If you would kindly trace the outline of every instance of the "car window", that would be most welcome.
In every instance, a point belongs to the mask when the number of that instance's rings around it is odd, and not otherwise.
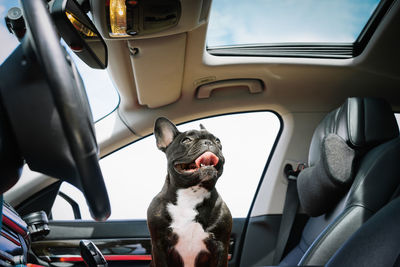
[[[251,45],[256,45],[302,43],[326,43],[330,45],[339,43],[346,44],[355,42],[377,7],[380,0],[340,0],[334,1],[304,0],[296,6],[293,1],[287,0],[268,1],[260,0],[247,1],[231,0],[214,0],[211,9],[207,34],[207,47]]]
[[[277,137],[281,126],[280,120],[275,113],[265,111],[224,115],[198,120],[177,126],[179,130],[199,129],[199,123],[203,124],[207,129],[221,140],[226,161],[223,173],[215,186],[235,217],[246,217],[270,153]],[[167,162],[164,153],[157,149],[154,134],[127,146],[101,159],[100,164],[110,198],[112,213],[110,220],[146,219],[146,210],[152,199],[161,189],[165,179]],[[79,204],[82,220],[91,219],[85,200],[81,192],[67,183],[63,183],[60,191],[68,196]],[[52,220],[70,220],[75,218],[71,212],[67,213],[63,212],[67,203],[59,195],[52,209]]]

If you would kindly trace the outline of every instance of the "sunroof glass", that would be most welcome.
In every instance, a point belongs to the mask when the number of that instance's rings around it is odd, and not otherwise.
[[[290,0],[253,0],[249,1],[229,0],[213,0],[208,27],[207,40],[208,47],[269,44],[292,43],[354,43],[379,4],[380,0],[304,0],[300,1]]]

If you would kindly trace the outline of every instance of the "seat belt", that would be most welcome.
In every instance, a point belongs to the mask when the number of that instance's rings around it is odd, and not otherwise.
[[[285,173],[288,180],[288,184],[287,189],[283,211],[275,249],[273,260],[273,265],[278,265],[280,262],[282,257],[294,222],[299,204],[299,201],[296,182],[298,174],[305,168],[305,164],[302,163],[297,166],[296,170],[293,170],[291,165],[285,165]]]

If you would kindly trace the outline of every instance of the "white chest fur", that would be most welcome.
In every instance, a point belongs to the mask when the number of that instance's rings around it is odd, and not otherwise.
[[[172,220],[170,228],[171,227],[174,233],[178,235],[178,242],[175,246],[175,248],[182,257],[185,267],[191,267],[195,265],[195,259],[199,252],[204,251],[208,251],[203,241],[205,239],[210,235],[205,232],[201,224],[194,221],[198,213],[196,209],[196,206],[204,201],[204,199],[209,198],[210,194],[206,189],[196,186],[185,189],[181,189],[177,191],[177,204],[173,205],[172,203],[168,204],[167,208]]]

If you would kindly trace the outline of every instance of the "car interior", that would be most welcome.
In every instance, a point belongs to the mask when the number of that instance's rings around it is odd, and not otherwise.
[[[152,193],[158,190],[151,177],[162,182],[166,172],[150,151],[158,153],[153,134],[155,119],[165,117],[180,127],[203,124],[208,130],[226,134],[220,137],[227,164],[216,186],[233,214],[233,225],[229,247],[228,266],[400,266],[400,177],[397,167],[400,156],[399,117],[400,107],[400,40],[398,36],[400,24],[400,4],[399,0],[337,1],[351,4],[356,18],[371,4],[362,25],[352,41],[282,41],[254,43],[252,33],[243,34],[242,19],[229,13],[235,5],[246,20],[259,17],[237,1],[213,0],[21,0],[10,5],[0,1],[0,14],[5,16],[4,27],[17,43],[0,64],[0,169],[1,177],[0,266],[149,266],[151,259],[151,241],[145,215],[131,216],[131,212],[145,210]],[[90,89],[79,64],[104,72],[92,76],[100,81],[100,75],[107,76],[118,99],[114,107],[97,117],[91,94],[101,98],[101,82],[96,83],[99,88]],[[212,36],[224,35],[228,25],[246,42],[222,44],[212,40]],[[294,9],[298,13],[309,4],[306,14],[317,13],[322,4],[317,1],[305,1]],[[258,0],[251,6],[260,9],[268,4]],[[275,122],[261,119],[263,113],[274,118]],[[282,22],[272,20],[275,33]],[[284,12],[294,15],[285,1]],[[5,45],[6,39],[0,27],[0,38]],[[354,20],[344,27],[351,28],[358,20]],[[225,24],[223,16],[234,18]],[[271,140],[268,149],[262,139]],[[272,27],[255,21],[262,28]],[[127,154],[127,150],[136,151],[137,155]],[[67,185],[77,192],[66,190]]]

